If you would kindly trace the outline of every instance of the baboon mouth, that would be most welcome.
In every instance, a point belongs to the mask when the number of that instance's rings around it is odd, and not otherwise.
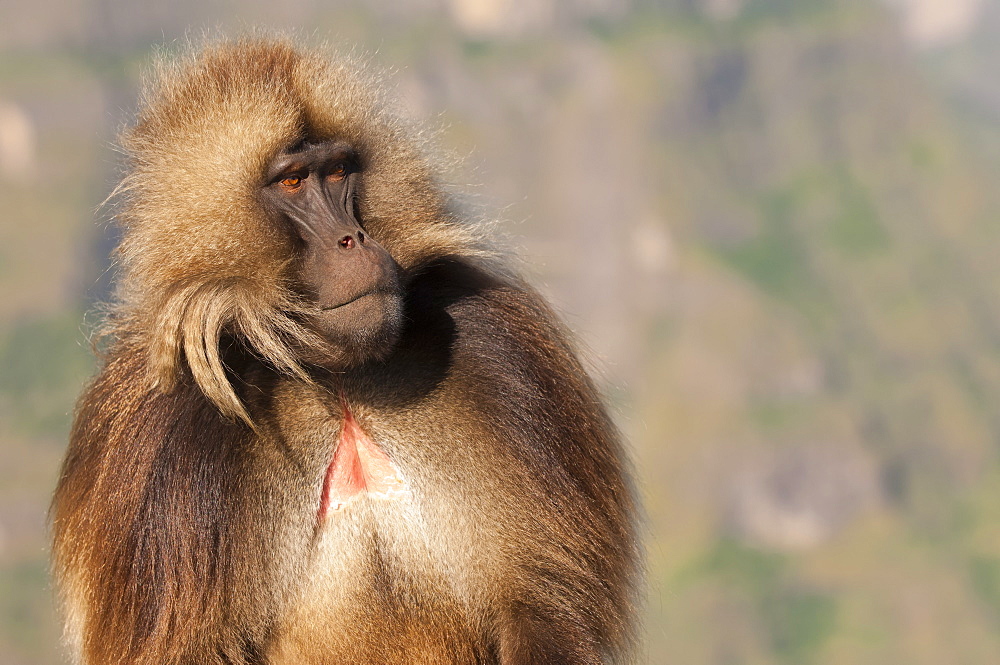
[[[378,291],[368,291],[353,297],[345,301],[335,305],[323,306],[319,309],[323,311],[332,311],[346,306],[370,295],[374,295]]]
[[[379,295],[390,296],[396,293],[394,289],[387,287],[377,287],[361,293],[335,305],[320,306],[320,310],[325,312],[339,309],[370,296],[375,296]]]

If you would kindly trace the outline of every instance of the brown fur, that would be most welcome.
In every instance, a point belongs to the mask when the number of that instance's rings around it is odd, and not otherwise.
[[[124,183],[122,274],[112,328],[115,340],[100,372],[81,398],[53,507],[55,568],[65,608],[68,641],[82,664],[283,663],[630,663],[637,564],[633,502],[616,433],[557,321],[533,291],[488,260],[478,233],[456,215],[418,138],[387,111],[376,85],[357,70],[275,40],[250,40],[213,44],[199,54],[160,68],[159,83],[147,93],[137,124],[123,139],[132,167]],[[293,294],[293,249],[287,234],[261,213],[256,195],[269,160],[302,138],[344,140],[356,147],[364,165],[360,218],[401,267],[406,291],[405,326],[389,358],[335,374],[305,362],[328,343],[300,323],[310,304]],[[341,396],[361,425],[407,476],[412,494],[395,502],[365,500],[323,525],[316,520],[322,485],[342,423]]]

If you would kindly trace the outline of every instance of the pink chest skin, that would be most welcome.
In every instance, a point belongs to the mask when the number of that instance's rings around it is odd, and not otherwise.
[[[407,488],[398,471],[387,456],[359,425],[350,409],[345,402],[343,425],[333,458],[326,472],[319,510],[319,517],[321,521],[331,514],[345,509],[352,500],[365,494],[378,499],[394,499],[407,493]]]

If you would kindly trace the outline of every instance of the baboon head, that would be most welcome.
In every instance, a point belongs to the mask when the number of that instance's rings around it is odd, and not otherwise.
[[[116,333],[125,340],[131,334],[149,337],[151,382],[168,391],[187,367],[202,390],[225,414],[249,420],[230,384],[221,347],[233,342],[279,371],[306,378],[305,365],[314,364],[338,371],[388,354],[399,332],[404,289],[409,278],[435,257],[475,254],[476,238],[470,226],[459,223],[417,136],[391,112],[358,63],[297,52],[290,44],[250,40],[211,46],[191,59],[161,65],[137,122],[121,140],[129,157],[129,171],[121,187],[124,237],[119,251],[122,265]]]

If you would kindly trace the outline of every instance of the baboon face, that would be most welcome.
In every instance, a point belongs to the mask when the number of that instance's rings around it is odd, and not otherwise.
[[[324,142],[299,146],[277,156],[269,165],[261,192],[261,201],[266,213],[293,236],[297,254],[293,262],[297,286],[302,294],[313,306],[307,323],[341,352],[333,358],[309,359],[336,369],[352,366],[373,358],[384,357],[391,349],[398,335],[402,316],[402,294],[398,266],[390,254],[364,228],[358,217],[356,202],[360,179],[363,175],[359,158],[350,145],[338,142]]]

